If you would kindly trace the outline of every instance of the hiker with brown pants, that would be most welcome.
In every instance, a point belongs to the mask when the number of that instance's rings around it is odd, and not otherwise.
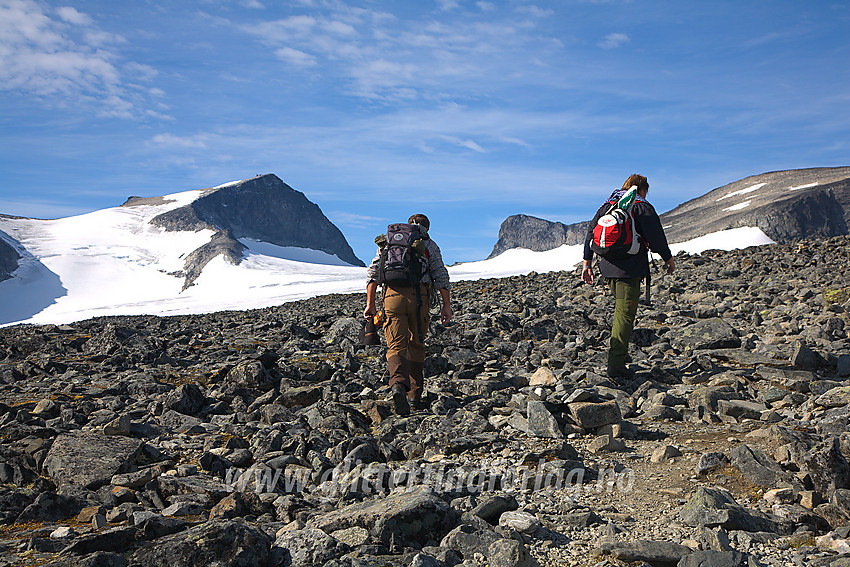
[[[380,248],[368,269],[367,300],[364,316],[368,318],[377,315],[376,299],[378,286],[383,284],[382,302],[384,319],[383,325],[387,348],[386,358],[388,363],[389,379],[395,411],[400,415],[409,415],[411,403],[416,409],[421,409],[424,386],[424,366],[426,354],[424,343],[430,320],[430,297],[434,289],[438,290],[442,301],[441,320],[445,326],[452,318],[449,277],[438,246],[428,235],[430,223],[426,215],[414,214],[406,224],[389,225],[387,234],[375,238]]]

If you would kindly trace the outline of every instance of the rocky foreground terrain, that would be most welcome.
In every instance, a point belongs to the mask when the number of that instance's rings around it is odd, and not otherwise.
[[[59,326],[22,326],[0,329],[0,565],[109,566],[479,566],[588,565],[715,566],[850,566],[850,237],[841,237],[736,251],[679,256],[673,276],[655,275],[651,306],[641,305],[631,353],[634,380],[616,382],[602,376],[613,302],[601,285],[583,285],[575,271],[455,284],[455,321],[446,328],[434,321],[426,371],[429,408],[404,418],[391,414],[381,348],[356,345],[363,294],[327,296],[262,310],[175,317],[112,317]]]

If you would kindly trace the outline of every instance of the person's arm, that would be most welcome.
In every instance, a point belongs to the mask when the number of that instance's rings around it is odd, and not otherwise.
[[[450,290],[446,288],[440,288],[439,290],[441,297],[442,301],[441,314],[441,321],[443,325],[447,325],[451,321],[452,317],[452,312],[450,302]]]
[[[374,281],[370,281],[367,285],[366,291],[367,295],[367,300],[364,315],[365,318],[373,317],[377,313],[376,300],[376,292],[378,285],[378,283]]]
[[[591,260],[583,260],[583,265],[582,269],[581,278],[585,283],[589,284],[593,284],[594,279],[591,266]]]
[[[441,310],[441,320],[444,325],[448,324],[452,318],[452,313],[450,301],[451,294],[450,289],[451,288],[448,271],[443,261],[439,247],[432,239],[426,241],[429,257],[428,271],[433,287],[439,291],[442,303]]]
[[[590,246],[593,236],[594,228],[599,218],[607,207],[604,204],[597,212],[589,223],[584,245],[583,258],[583,264],[581,278],[586,284],[592,284],[594,280],[591,266],[594,253]]]
[[[377,312],[376,301],[376,293],[378,285],[378,273],[380,262],[381,250],[379,248],[375,256],[367,269],[367,288],[366,286],[367,300],[364,312],[364,317],[374,316]]]
[[[660,255],[666,267],[668,274],[672,274],[675,268],[675,261],[670,250],[660,219],[651,204],[643,202],[641,203],[636,203],[634,216],[638,232],[643,238],[650,250]]]

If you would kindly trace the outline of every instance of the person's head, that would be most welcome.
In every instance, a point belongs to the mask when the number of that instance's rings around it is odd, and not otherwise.
[[[430,227],[430,222],[428,218],[423,214],[413,214],[408,220],[408,224],[415,224],[423,226],[427,232]]]
[[[636,185],[638,194],[645,198],[648,192],[649,185],[646,177],[639,174],[632,174],[627,179],[623,185],[622,189],[627,190]]]

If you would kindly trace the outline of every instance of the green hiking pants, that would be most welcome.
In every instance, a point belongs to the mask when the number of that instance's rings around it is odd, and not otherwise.
[[[628,353],[628,346],[634,325],[640,293],[640,286],[642,277],[626,279],[608,279],[609,288],[615,298],[615,310],[612,325],[608,361],[609,368],[622,368],[626,365]]]

